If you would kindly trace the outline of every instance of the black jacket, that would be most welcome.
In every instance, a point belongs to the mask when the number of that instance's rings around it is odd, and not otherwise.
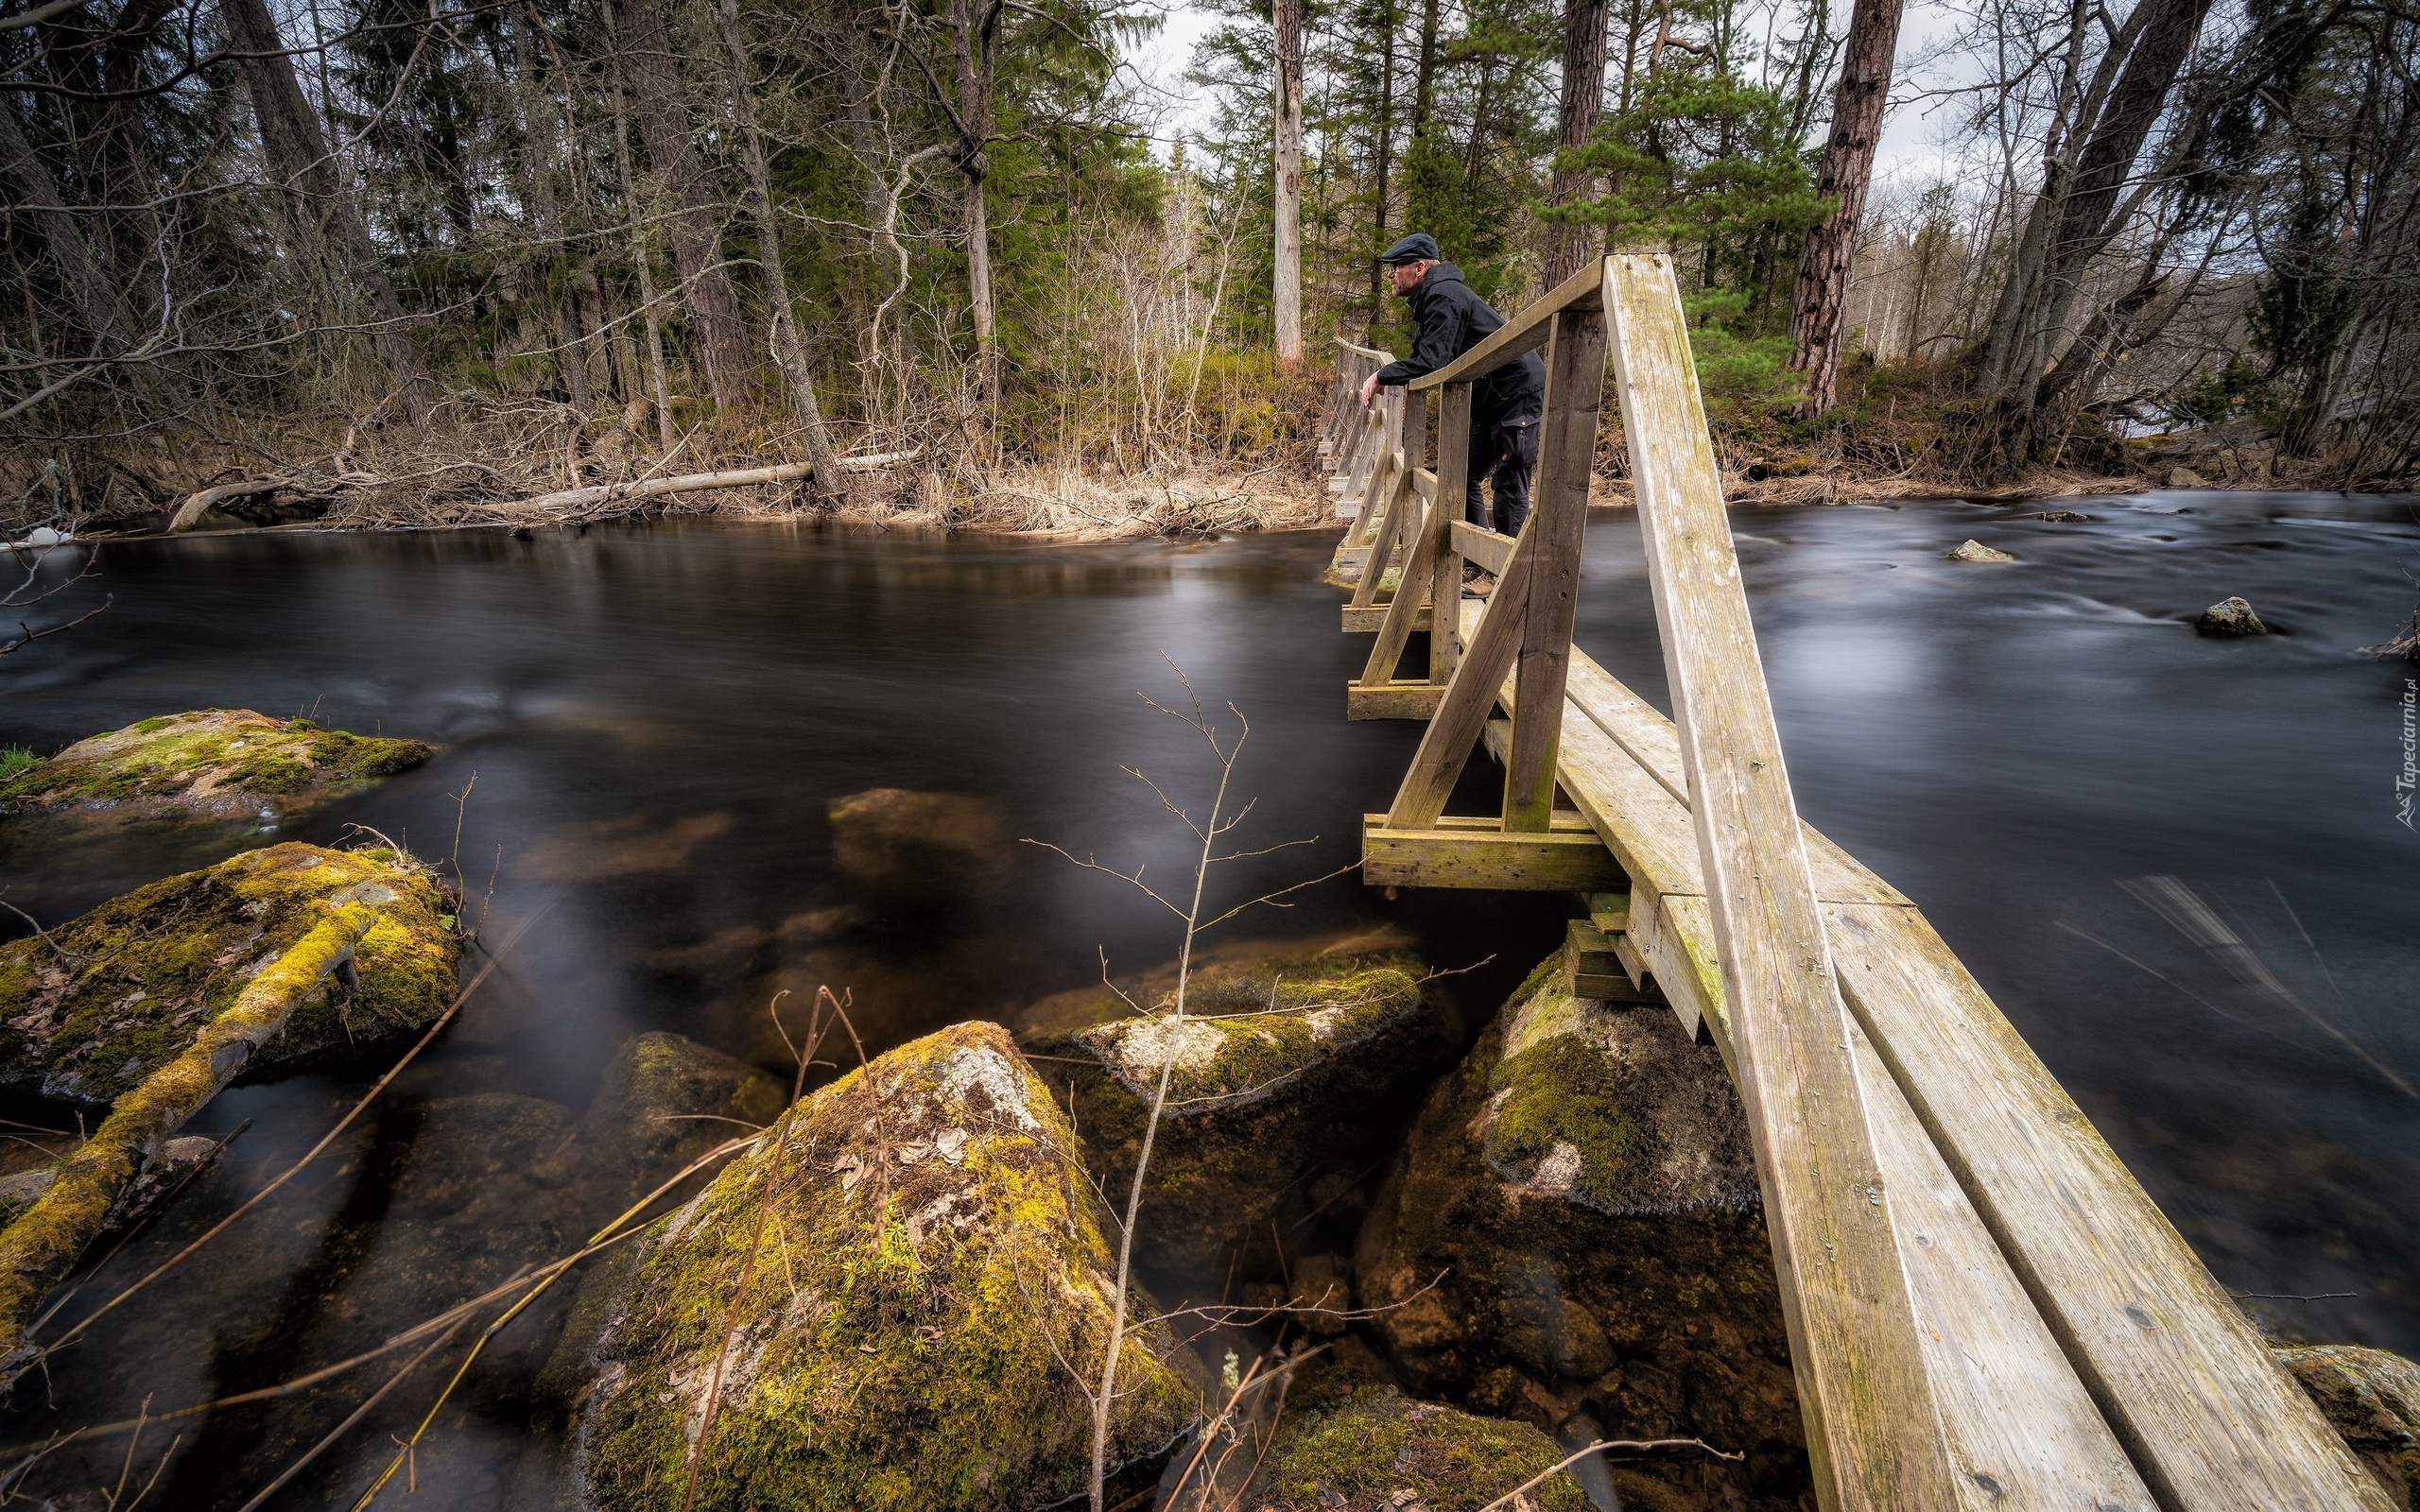
[[[1429,268],[1425,280],[1408,295],[1416,327],[1413,354],[1381,369],[1376,377],[1380,386],[1398,386],[1448,365],[1505,324],[1501,317],[1467,286],[1460,267],[1443,261]],[[1541,413],[1544,389],[1544,365],[1533,351],[1496,368],[1474,382],[1473,419],[1481,422]]]

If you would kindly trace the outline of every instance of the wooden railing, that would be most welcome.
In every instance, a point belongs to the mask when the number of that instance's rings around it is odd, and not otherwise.
[[[1798,819],[1730,533],[1671,264],[1661,256],[1604,258],[1517,315],[1473,352],[1370,409],[1340,380],[1340,434],[1364,437],[1346,491],[1357,515],[1338,564],[1357,578],[1347,628],[1375,628],[1375,643],[1347,696],[1350,716],[1427,718],[1424,738],[1386,813],[1364,817],[1364,881],[1376,885],[1578,890],[1603,900],[1592,931],[1636,983],[1651,968],[1690,1032],[1710,1032],[1737,1080],[1757,1162],[1820,1502],[1824,1509],[2124,1507],[2129,1512],[2351,1507],[2385,1512],[2386,1502],[2180,1237],[1914,907]],[[1674,709],[1670,724],[1571,646],[1589,477],[1610,356]],[[1473,381],[1543,345],[1548,372],[1532,513],[1515,540],[1461,522]],[[1445,816],[1443,807],[1481,737],[1505,765],[1501,802],[1484,816]],[[1499,575],[1474,621],[1459,582],[1465,558]],[[1421,615],[1431,624],[1426,677],[1396,677]],[[1565,756],[1565,709],[1582,710]],[[1432,470],[1426,418],[1438,415]]]

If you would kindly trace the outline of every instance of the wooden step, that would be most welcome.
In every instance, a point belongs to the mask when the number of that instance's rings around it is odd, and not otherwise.
[[[1602,891],[1624,876],[1617,863],[1587,822],[1571,814],[1558,814],[1549,832],[1507,833],[1496,817],[1441,816],[1436,829],[1388,830],[1384,814],[1364,815],[1363,880],[1367,885],[1537,891]]]
[[[1351,679],[1347,687],[1347,717],[1350,722],[1392,719],[1428,720],[1433,717],[1445,691],[1444,686],[1425,681],[1394,682],[1366,688],[1357,679]]]

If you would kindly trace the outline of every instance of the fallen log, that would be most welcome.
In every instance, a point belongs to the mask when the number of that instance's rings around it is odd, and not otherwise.
[[[168,534],[183,533],[196,528],[207,511],[216,505],[233,499],[275,492],[290,485],[285,479],[264,479],[222,485],[199,491],[186,498],[177,510],[167,526]]]
[[[677,493],[716,489],[763,486],[804,479],[812,475],[812,463],[799,462],[750,469],[726,470],[565,490],[495,506],[498,509],[519,512],[552,512],[607,503],[646,499]],[[842,457],[842,467],[849,472],[871,472],[911,459],[921,453],[915,449],[903,452]]]
[[[812,475],[812,464],[800,462],[748,469],[728,470],[574,488],[491,506],[501,516],[550,513],[604,504],[716,489],[763,486],[802,480]],[[184,500],[166,528],[170,535],[197,529],[211,507],[230,500],[272,492],[296,486],[287,480],[268,479],[223,485],[197,492]],[[853,473],[874,471],[915,458],[922,449],[844,457],[842,467]]]

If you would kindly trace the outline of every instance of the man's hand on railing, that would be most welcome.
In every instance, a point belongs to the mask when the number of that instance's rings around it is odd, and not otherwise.
[[[1373,404],[1378,386],[1377,374],[1374,371],[1362,384],[1360,391],[1360,400],[1366,409]]]

